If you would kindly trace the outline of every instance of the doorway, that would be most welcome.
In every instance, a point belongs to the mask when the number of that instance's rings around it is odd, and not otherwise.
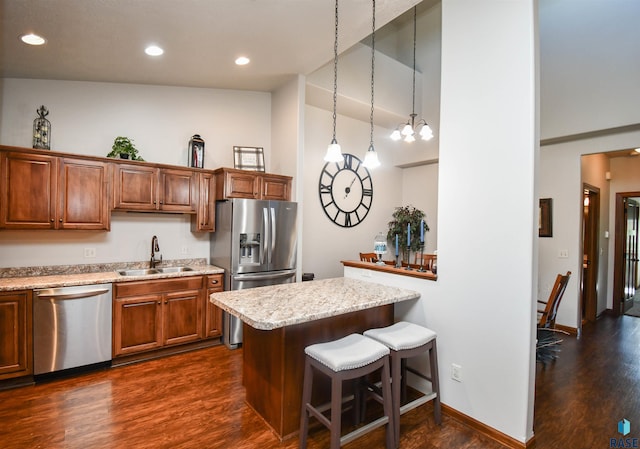
[[[638,271],[639,267],[638,258],[639,231],[638,227],[640,214],[640,192],[623,192],[616,194],[615,229],[614,281],[613,290],[613,305],[612,310],[614,315],[618,316],[627,312],[633,307],[635,294],[638,287]]]
[[[582,322],[595,322],[597,315],[597,288],[599,257],[599,225],[600,203],[600,189],[585,183],[583,186],[583,218],[582,222],[583,254],[583,264],[581,290],[581,318]]]

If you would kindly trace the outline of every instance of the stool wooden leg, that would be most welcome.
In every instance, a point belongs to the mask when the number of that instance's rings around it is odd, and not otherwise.
[[[300,449],[306,449],[307,445],[307,440],[309,417],[309,413],[306,405],[311,402],[313,375],[313,370],[309,361],[310,360],[306,360],[305,365],[303,385],[303,389],[301,411],[300,438],[299,436],[300,441],[299,445]]]
[[[439,381],[438,366],[436,346],[436,340],[434,339],[432,343],[432,346],[429,351],[432,390],[437,394],[434,400],[434,417],[435,421],[439,426],[442,422],[440,394]]]
[[[386,426],[386,445],[387,449],[393,449],[399,447],[399,436],[398,421],[396,421],[396,409],[393,398],[393,394],[391,390],[391,383],[390,374],[389,359],[385,358],[381,374],[383,405],[384,414],[390,419]]]
[[[392,414],[393,418],[393,432],[397,448],[399,446],[400,432],[400,410],[402,386],[402,362],[403,360],[396,351],[391,351],[390,357],[391,361],[391,368],[392,400],[393,410]]]
[[[330,445],[331,449],[340,449],[341,425],[342,399],[342,379],[333,376],[332,381],[331,404],[330,442],[331,441]]]

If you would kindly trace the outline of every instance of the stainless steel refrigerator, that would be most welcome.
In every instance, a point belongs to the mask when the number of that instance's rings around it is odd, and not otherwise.
[[[297,225],[297,202],[243,199],[233,199],[216,202],[216,231],[211,234],[210,251],[210,263],[225,269],[225,281],[224,285],[226,290],[237,290],[263,286],[295,282],[296,275]],[[225,312],[223,324],[223,341],[230,348],[237,348],[242,342],[242,321]]]

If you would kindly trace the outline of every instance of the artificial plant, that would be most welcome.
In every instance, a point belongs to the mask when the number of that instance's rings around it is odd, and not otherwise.
[[[114,139],[114,141],[111,152],[107,154],[107,157],[129,159],[133,160],[144,161],[144,159],[138,155],[138,151],[133,144],[133,140],[126,137],[119,136]],[[127,155],[127,157],[123,157],[120,155]]]
[[[396,207],[392,215],[393,220],[388,223],[387,241],[391,242],[391,247],[395,249],[395,236],[398,235],[398,243],[400,251],[405,255],[407,248],[407,229],[410,224],[411,235],[410,251],[420,251],[420,224],[425,216],[424,212],[412,206],[403,206],[401,207]],[[430,230],[425,220],[424,226],[424,233]],[[406,259],[409,263],[408,256],[406,253]]]

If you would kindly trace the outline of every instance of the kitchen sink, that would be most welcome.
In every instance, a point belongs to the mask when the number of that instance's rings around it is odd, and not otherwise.
[[[123,276],[142,276],[146,275],[157,274],[161,272],[157,269],[127,269],[125,270],[118,270],[118,273]]]
[[[176,267],[166,267],[155,269],[158,271],[162,273],[177,273],[184,272],[193,271],[193,268],[184,266],[180,266]]]

